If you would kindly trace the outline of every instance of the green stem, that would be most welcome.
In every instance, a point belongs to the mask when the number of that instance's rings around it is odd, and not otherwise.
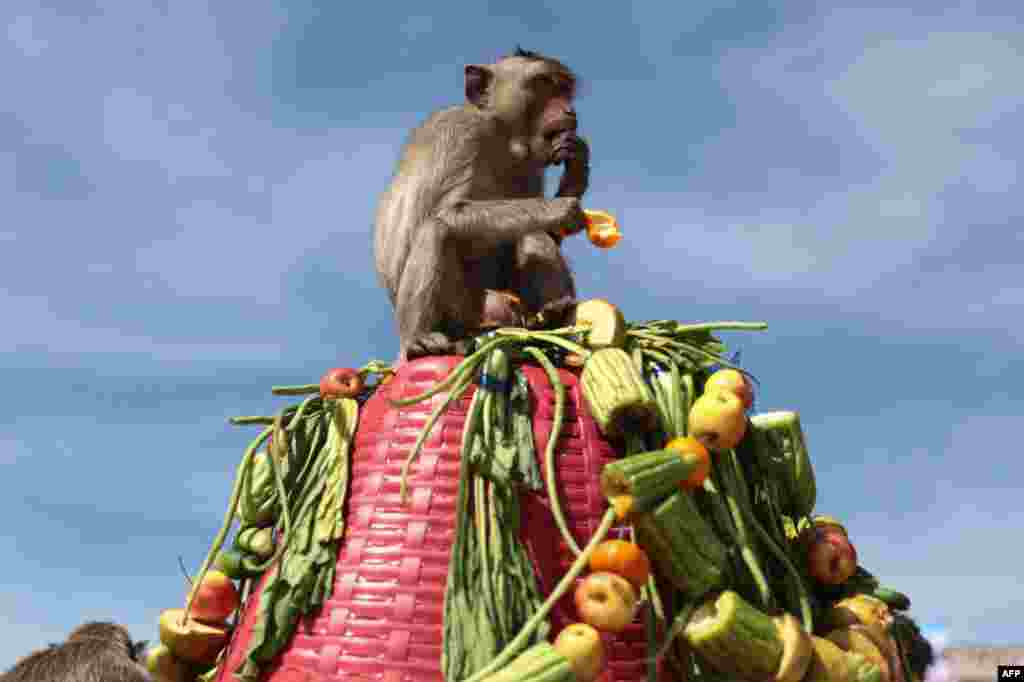
[[[753,513],[749,506],[744,506],[743,510],[748,520],[757,532],[761,540],[769,549],[779,562],[783,564],[789,575],[797,595],[801,616],[805,630],[809,633],[813,633],[813,615],[807,591],[799,574],[787,555],[777,544]],[[746,483],[739,460],[734,450],[729,450],[729,462],[738,483],[746,490]]]
[[[616,519],[614,510],[609,508],[605,513],[599,526],[586,547],[571,566],[545,602],[523,627],[518,634],[492,662],[468,678],[463,682],[477,682],[506,665],[514,657],[533,634],[537,627],[547,616],[558,601],[567,593],[573,582],[585,568],[598,545],[603,542]]]
[[[233,417],[229,419],[229,422],[234,425],[272,425],[274,422],[274,418],[267,416],[241,416],[239,417]]]
[[[236,470],[236,474],[230,499],[221,527],[212,544],[203,562],[195,582],[201,584],[211,564],[221,549],[233,523],[236,513],[241,494],[241,485],[245,477],[247,469],[251,467],[253,456],[255,452],[272,431],[272,427],[268,427],[250,444]],[[191,608],[198,590],[191,590],[180,622],[181,626],[187,623]]]
[[[657,621],[653,604],[649,601],[645,609],[645,613],[647,644],[647,682],[658,682],[658,672]]]
[[[476,520],[477,542],[483,576],[483,583],[487,589],[492,589],[491,570],[491,563],[488,556],[488,520],[487,485],[483,477],[477,474],[473,474],[474,484],[474,509]]]
[[[544,370],[555,393],[555,403],[552,427],[544,452],[544,459],[546,486],[554,520],[565,542],[574,554],[579,555],[581,551],[569,529],[557,490],[555,464],[555,451],[564,421],[565,388],[558,375],[557,370],[544,353],[538,349],[531,346],[525,349],[538,363]]]
[[[672,344],[681,350],[691,352],[701,356],[711,361],[724,367],[734,369],[741,372],[745,371],[741,368],[729,362],[719,355],[705,350],[696,345],[683,341],[677,341]]]
[[[310,396],[303,400],[294,414],[285,430],[287,431],[291,431],[295,430],[306,411],[313,401],[317,400],[320,396]]]
[[[682,425],[680,435],[685,436],[689,435],[689,414],[692,408],[694,402],[695,390],[695,383],[691,372],[681,376],[680,381],[681,392],[685,395],[685,399],[680,400],[681,423]]]
[[[285,546],[285,540],[291,536],[292,523],[285,485],[283,476],[272,453],[268,453],[268,460],[274,480],[280,502],[281,514],[279,521],[283,520],[283,530],[284,538],[279,538],[275,553],[261,568],[269,567],[282,556]],[[277,430],[280,426],[280,416],[273,428]]]
[[[389,400],[393,407],[404,407],[421,402],[445,390],[459,381],[468,373],[472,373],[476,368],[487,356],[491,350],[509,342],[509,338],[494,338],[487,342],[483,346],[464,358],[445,378],[423,393],[409,398]]]
[[[561,347],[584,358],[588,358],[592,353],[592,351],[579,344],[573,342],[556,335],[549,333],[536,331],[522,332],[506,332],[501,329],[497,330],[498,335],[507,337],[511,336],[520,340],[533,342],[542,341]]]
[[[407,479],[412,465],[421,450],[433,427],[441,415],[451,403],[460,398],[473,380],[472,372],[461,374],[460,380],[440,403],[435,407],[419,435],[411,451],[403,464],[401,472],[400,491],[400,499],[403,504],[407,501],[408,487]]]
[[[740,553],[757,587],[763,608],[770,608],[772,601],[772,596],[768,583],[752,546],[745,522],[745,517],[737,497],[740,493],[737,483],[730,474],[730,468],[727,461],[725,466],[719,468],[725,502],[731,513],[736,534],[737,543],[740,548]]]
[[[369,374],[383,375],[392,374],[395,372],[394,367],[381,361],[370,361],[357,371],[362,378]]]
[[[319,394],[320,388],[319,384],[308,384],[306,385],[274,386],[271,390],[274,395],[287,396],[293,396],[313,394],[314,393]]]
[[[674,332],[678,334],[701,331],[728,330],[750,330],[757,331],[767,329],[768,325],[766,322],[719,321],[713,322],[689,324],[676,324]]]
[[[494,417],[495,411],[495,388],[488,386],[479,386],[477,390],[484,393],[482,400],[482,437],[485,448],[490,449],[494,447],[495,441]]]
[[[690,616],[693,612],[699,599],[687,601],[678,612],[671,627],[667,633],[666,638],[661,648],[656,655],[656,660],[663,658],[669,651],[675,638],[681,634],[689,620]]]
[[[702,489],[706,493],[714,523],[719,528],[721,532],[727,532],[733,535],[735,534],[735,527],[727,507],[724,502],[722,493],[709,475],[702,483]]]

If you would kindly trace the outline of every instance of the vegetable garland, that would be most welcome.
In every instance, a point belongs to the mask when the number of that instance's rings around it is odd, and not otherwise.
[[[806,453],[763,433],[743,440],[736,448],[718,451],[693,475],[694,462],[671,459],[686,453],[665,448],[672,440],[688,438],[688,416],[710,375],[721,366],[756,379],[723,358],[726,348],[713,332],[764,330],[767,324],[728,321],[693,324],[661,319],[622,327],[621,318],[612,337],[620,360],[602,366],[609,350],[588,346],[589,323],[545,331],[503,327],[474,338],[470,351],[443,380],[418,395],[390,401],[398,409],[441,395],[402,464],[400,498],[407,501],[409,474],[433,427],[451,405],[473,390],[461,440],[456,524],[444,600],[442,669],[447,682],[481,682],[547,641],[549,612],[571,587],[617,520],[628,524],[631,537],[645,548],[664,583],[651,574],[639,584],[648,643],[648,680],[655,680],[661,659],[695,682],[717,682],[724,674],[684,643],[686,632],[708,599],[726,589],[751,608],[745,622],[754,622],[755,611],[798,616],[805,632],[813,632],[816,615],[841,592],[813,585],[801,566],[799,531],[809,526],[814,490]],[[225,520],[199,572],[200,581],[220,551],[236,515],[251,526],[271,515],[276,545],[270,558],[232,557],[240,572],[251,577],[268,570],[248,651],[237,677],[252,682],[291,638],[299,619],[324,603],[332,587],[348,486],[350,449],[361,405],[380,383],[366,387],[357,398],[325,399],[319,385],[275,386],[273,394],[303,398],[273,417],[236,417],[231,423],[264,426],[239,463]],[[557,447],[565,423],[566,393],[559,368],[577,372],[592,359],[591,367],[604,367],[600,382],[580,385],[605,392],[628,386],[644,403],[645,413],[630,413],[628,402],[607,401],[605,418],[613,438],[621,438],[623,455],[601,479],[610,503],[595,532],[582,546],[571,533],[559,493]],[[521,493],[545,491],[555,524],[575,561],[545,599],[519,535]],[[552,427],[538,466],[535,450],[529,385],[520,366],[527,361],[542,369],[554,397]],[[846,589],[875,596],[898,609],[909,608],[909,600],[860,568]],[[899,653],[905,660],[918,634],[905,617],[894,630]],[[395,371],[383,363],[373,361],[357,373],[387,378]],[[801,479],[781,477],[792,461],[805,468]],[[269,440],[266,455],[256,452]]]

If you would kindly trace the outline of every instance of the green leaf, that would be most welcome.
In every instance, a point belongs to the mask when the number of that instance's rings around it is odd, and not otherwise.
[[[344,524],[343,506],[347,496],[350,473],[350,451],[358,420],[358,405],[355,400],[343,399],[336,402],[329,421],[329,432],[325,445],[326,453],[329,463],[324,493],[320,500],[317,515],[317,526],[315,535],[320,543],[326,543],[343,538]]]

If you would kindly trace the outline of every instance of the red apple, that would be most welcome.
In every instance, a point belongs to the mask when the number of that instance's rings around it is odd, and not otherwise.
[[[704,391],[709,393],[714,389],[722,389],[732,392],[738,396],[746,409],[750,409],[753,403],[754,395],[752,384],[743,372],[730,368],[724,368],[713,373],[706,381]]]
[[[638,596],[633,586],[627,579],[609,572],[598,572],[591,574],[580,583],[575,592],[575,602],[578,613],[582,621],[601,631],[619,633],[634,620],[638,606]]]
[[[217,570],[208,570],[202,581],[191,589],[195,592],[195,597],[189,614],[191,618],[201,623],[220,625],[226,622],[240,605],[240,595],[235,585],[225,573]]]
[[[809,573],[819,582],[829,585],[840,585],[850,578],[856,571],[858,560],[856,550],[844,534],[835,530],[815,529],[808,550],[807,556]]]
[[[357,370],[350,368],[333,368],[324,374],[320,381],[320,397],[331,399],[340,398],[354,398],[363,390],[364,382]]]

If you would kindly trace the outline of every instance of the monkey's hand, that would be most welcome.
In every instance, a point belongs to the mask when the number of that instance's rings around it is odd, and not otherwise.
[[[528,320],[527,325],[529,329],[553,329],[564,326],[570,323],[570,319],[578,303],[573,296],[564,296],[544,304],[541,309],[533,317]]]
[[[562,201],[568,202],[566,220],[559,227],[559,232],[549,232],[556,244],[559,245],[564,237],[573,235],[578,233],[586,227],[587,219],[578,198],[570,196],[562,197]]]
[[[557,151],[557,157],[564,161],[564,170],[556,196],[563,197],[567,196],[580,198],[587,190],[589,183],[589,163],[590,153],[589,146],[584,138],[572,134],[566,137]]]

